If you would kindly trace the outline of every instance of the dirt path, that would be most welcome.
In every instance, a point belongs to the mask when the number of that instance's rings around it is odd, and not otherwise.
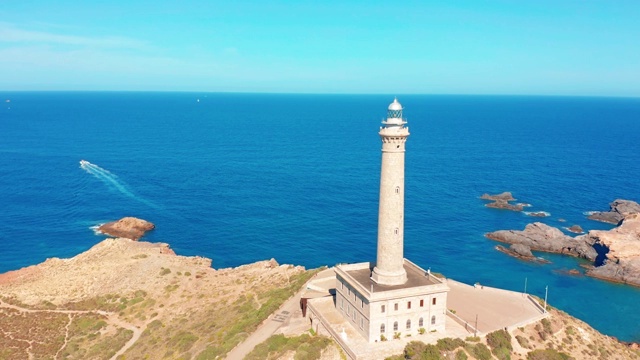
[[[306,283],[295,295],[290,298],[276,311],[272,314],[246,339],[234,348],[227,354],[226,359],[231,360],[238,360],[243,359],[247,355],[259,344],[265,341],[272,335],[282,326],[288,322],[294,312],[299,308],[301,294],[306,290]],[[309,281],[313,281],[330,276],[334,276],[333,269],[328,269],[319,273]]]
[[[100,310],[60,310],[38,309],[29,309],[7,303],[0,299],[0,308],[7,308],[26,313],[37,313],[41,312],[48,313],[54,313],[67,314],[69,317],[69,321],[65,327],[65,340],[63,345],[56,353],[54,359],[58,359],[60,353],[68,343],[69,335],[69,327],[73,320],[73,315],[80,314],[96,314],[106,316],[110,323],[119,327],[133,331],[133,337],[121,348],[117,352],[111,359],[114,360],[128,350],[140,337],[143,331],[143,330],[133,325],[119,319],[117,314]],[[31,348],[32,343],[31,341],[19,339],[13,339],[29,343]],[[32,355],[28,348],[29,357],[32,358]],[[147,324],[143,325],[145,329]]]

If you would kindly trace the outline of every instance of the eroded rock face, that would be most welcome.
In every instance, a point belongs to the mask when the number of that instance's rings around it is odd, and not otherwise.
[[[601,230],[592,230],[584,237],[596,247],[601,246],[604,250],[604,254],[605,258],[602,266],[598,266],[587,271],[587,275],[613,281],[633,284],[640,287],[640,214],[636,213],[626,216],[618,227],[607,231]]]
[[[599,221],[615,224],[617,224],[627,216],[627,215],[635,213],[640,213],[640,204],[633,201],[620,199],[615,199],[610,205],[610,210],[607,212],[595,212],[588,216],[589,219]]]
[[[502,230],[486,234],[486,237],[498,241],[511,244],[522,244],[527,246],[533,250],[565,254],[595,261],[597,254],[596,250],[583,238],[579,237],[575,238],[565,235],[562,231],[558,229],[539,222],[535,222],[527,225],[523,231],[509,230]]]
[[[146,232],[156,228],[153,223],[133,217],[126,217],[117,221],[104,224],[98,228],[99,231],[108,235],[123,238],[127,238],[133,240],[137,240],[143,236]]]

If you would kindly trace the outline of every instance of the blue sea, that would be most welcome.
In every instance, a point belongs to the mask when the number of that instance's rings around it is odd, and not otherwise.
[[[154,222],[158,228],[145,237],[148,241],[169,243],[178,254],[211,257],[215,268],[230,267],[269,258],[306,267],[375,260],[381,142],[377,133],[393,95],[303,95],[271,94],[68,92],[0,92],[0,273],[41,262],[50,257],[73,257],[105,238],[95,234],[91,227],[126,216],[135,216]],[[602,332],[626,341],[640,341],[640,289],[589,278],[564,275],[563,271],[580,267],[579,259],[540,253],[553,263],[544,265],[523,262],[494,250],[495,243],[482,235],[498,229],[520,229],[537,219],[553,226],[579,225],[586,229],[608,229],[612,226],[588,220],[583,212],[608,209],[608,203],[618,198],[640,201],[640,98],[489,96],[437,96],[399,95],[411,134],[407,142],[406,173],[405,255],[419,265],[458,280],[522,291],[527,281],[527,291],[543,297],[547,285],[549,303],[587,322]],[[519,201],[531,204],[530,211],[546,211],[552,215],[541,220],[519,213],[486,208],[479,195],[510,190]],[[92,164],[81,169],[82,158]]]

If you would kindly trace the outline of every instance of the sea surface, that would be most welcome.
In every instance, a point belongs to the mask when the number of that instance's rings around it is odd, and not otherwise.
[[[0,273],[41,262],[50,257],[72,257],[102,240],[91,227],[126,216],[135,216],[154,222],[158,228],[146,236],[147,241],[166,242],[179,254],[212,257],[214,268],[229,267],[271,258],[308,267],[375,260],[381,144],[377,132],[393,95],[302,95],[270,94],[65,92],[0,92]],[[612,226],[586,219],[585,211],[607,210],[610,202],[618,198],[640,201],[640,98],[486,96],[431,96],[399,95],[411,134],[407,142],[406,171],[405,255],[420,265],[460,281],[525,291],[543,297],[547,286],[549,303],[591,324],[600,331],[626,341],[640,341],[640,289],[563,273],[580,265],[580,260],[556,255],[538,254],[553,262],[542,266],[517,260],[495,250],[495,243],[482,235],[498,229],[523,229],[526,224],[538,220],[553,226],[581,225],[584,229],[608,229]],[[550,212],[549,218],[533,218],[521,213],[485,208],[480,194],[511,191],[519,201],[533,205],[526,210]],[[83,159],[91,163],[81,168],[79,161]]]

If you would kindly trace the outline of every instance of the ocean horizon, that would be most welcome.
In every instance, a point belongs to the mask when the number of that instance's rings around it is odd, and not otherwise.
[[[157,224],[142,240],[169,243],[178,255],[197,255],[211,258],[216,269],[273,258],[280,262],[312,267],[375,260],[381,147],[378,131],[393,95],[352,95],[167,92],[2,92],[0,99],[0,196],[2,207],[0,214],[0,273],[39,263],[50,257],[69,258],[87,250],[107,236],[93,233],[96,225],[132,215]],[[614,199],[640,200],[637,181],[640,177],[640,98],[462,95],[399,95],[410,132],[406,147],[405,256],[418,265],[459,281],[522,291],[543,297],[548,285],[550,304],[586,322],[603,333],[627,341],[640,341],[639,288],[565,273],[570,269],[579,269],[585,261],[556,254],[535,253],[552,262],[543,265],[520,261],[493,249],[498,243],[485,238],[484,233],[504,229],[522,230],[526,224],[537,221],[561,228],[576,224],[586,230],[609,229],[613,226],[586,219],[588,211],[605,211]],[[519,212],[485,208],[481,194],[509,191],[521,202],[531,204],[527,211],[545,211],[550,216],[538,219]],[[91,166],[80,167],[80,160],[90,161]]]

